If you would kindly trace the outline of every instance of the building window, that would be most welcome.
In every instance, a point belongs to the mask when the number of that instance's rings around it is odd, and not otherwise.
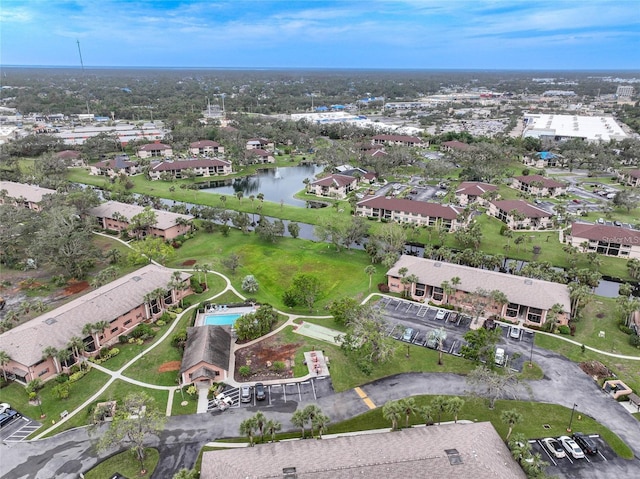
[[[45,369],[39,372],[38,375],[40,377],[48,373],[49,373],[49,368]]]
[[[538,308],[536,308],[530,307],[527,315],[527,319],[528,321],[540,324],[542,320],[542,310]]]
[[[509,303],[507,306],[506,312],[506,316],[509,317],[517,317],[518,313],[518,305],[514,303]]]
[[[132,321],[132,319],[130,319],[124,322],[124,326],[125,326],[129,325]]]
[[[110,331],[112,334],[118,331],[119,327],[114,327],[116,328],[112,328]]]

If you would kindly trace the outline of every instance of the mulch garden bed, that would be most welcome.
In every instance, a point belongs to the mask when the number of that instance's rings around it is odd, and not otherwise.
[[[235,381],[259,381],[288,378],[292,377],[293,373],[294,361],[296,350],[304,343],[285,343],[276,336],[257,343],[256,344],[236,351],[235,358]],[[244,377],[239,374],[239,368],[243,366],[249,366],[251,369],[251,375]],[[274,371],[273,363],[280,362],[284,363],[284,369],[281,371]]]

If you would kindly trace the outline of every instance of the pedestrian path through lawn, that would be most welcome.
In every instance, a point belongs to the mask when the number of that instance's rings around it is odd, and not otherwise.
[[[309,337],[334,344],[339,346],[344,333],[339,331],[312,323],[304,322],[293,330],[294,332]]]

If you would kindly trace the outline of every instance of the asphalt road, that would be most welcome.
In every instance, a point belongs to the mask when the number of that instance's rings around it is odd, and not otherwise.
[[[623,407],[601,391],[595,382],[580,370],[577,365],[554,353],[535,348],[534,359],[546,373],[543,380],[529,382],[529,392],[523,389],[519,398],[559,404],[571,408],[575,402],[580,412],[591,416],[618,434],[635,451],[636,459],[631,461],[613,458],[605,463],[589,465],[566,473],[554,471],[560,478],[600,478],[640,477],[640,421],[635,420]],[[258,410],[263,410],[267,416],[281,422],[284,430],[297,430],[290,422],[291,415],[299,405],[304,406],[307,402],[286,401],[267,405],[233,408],[223,413],[170,417],[163,433],[148,444],[158,448],[162,459],[153,477],[167,479],[182,467],[192,468],[201,447],[207,442],[218,439],[237,436],[240,422],[251,416]],[[65,432],[54,437],[37,441],[0,444],[0,473],[2,478],[21,479],[77,478],[80,472],[88,470],[109,454],[97,454],[93,447],[99,433],[90,436],[85,428]],[[431,374],[410,373],[390,377],[362,386],[363,390],[378,407],[387,401],[419,394],[464,394],[467,387],[463,376],[452,374]],[[316,402],[334,423],[365,412],[369,409],[353,390],[319,397]],[[526,343],[513,341],[512,349],[522,348],[524,354],[530,346]]]

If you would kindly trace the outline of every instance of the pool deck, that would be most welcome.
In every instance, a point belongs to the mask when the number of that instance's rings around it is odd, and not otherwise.
[[[212,308],[203,313],[198,313],[198,315],[195,322],[195,326],[201,326],[205,325],[205,316],[211,315],[212,316],[218,315],[222,316],[232,314],[236,314],[243,315],[251,313],[255,313],[257,311],[257,307],[245,307],[227,308],[223,305],[219,305],[216,310]]]

